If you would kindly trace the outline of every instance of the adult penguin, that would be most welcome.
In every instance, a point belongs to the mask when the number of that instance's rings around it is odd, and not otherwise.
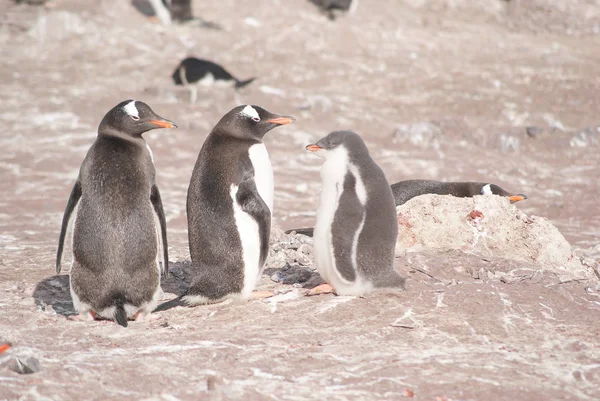
[[[64,242],[71,215],[74,214],[72,247],[73,259],[70,275],[70,289],[74,307],[80,314],[73,319],[82,320],[92,320],[97,316],[115,320],[122,326],[127,327],[127,319],[148,318],[156,305],[160,288],[160,271],[168,272],[168,255],[165,218],[160,193],[155,181],[155,170],[151,151],[142,136],[145,132],[157,128],[175,128],[174,123],[159,116],[146,104],[140,101],[127,100],[120,103],[108,112],[100,123],[97,138],[89,150],[81,166],[79,175],[69,198],[63,218],[58,247],[55,271],[60,274]],[[162,258],[162,268],[158,260]]]

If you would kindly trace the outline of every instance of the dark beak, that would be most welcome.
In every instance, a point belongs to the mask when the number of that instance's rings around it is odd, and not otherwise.
[[[159,117],[159,119],[151,120],[148,122],[158,127],[163,128],[177,128],[177,125],[173,122],[169,120]]]
[[[315,144],[310,144],[305,147],[305,149],[311,152],[315,152],[320,150],[323,149],[323,148]]]
[[[291,124],[294,120],[295,122],[295,118],[291,116],[278,116],[267,120],[267,122],[279,125],[284,125]]]

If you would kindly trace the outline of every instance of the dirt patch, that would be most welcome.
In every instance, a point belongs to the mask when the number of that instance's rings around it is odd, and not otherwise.
[[[64,318],[73,312],[66,275],[54,276],[54,258],[62,213],[79,168],[104,113],[121,101],[132,97],[147,102],[157,113],[178,123],[179,129],[145,135],[154,155],[168,226],[172,275],[162,284],[166,299],[181,293],[189,282],[185,198],[193,165],[205,136],[222,115],[239,103],[251,103],[298,118],[295,123],[272,132],[265,139],[276,175],[274,227],[283,229],[313,225],[320,187],[320,160],[303,151],[304,146],[336,129],[353,129],[361,134],[391,183],[412,177],[448,181],[491,181],[510,191],[530,196],[518,206],[525,214],[546,217],[582,257],[594,265],[600,258],[600,236],[598,123],[600,49],[598,4],[589,0],[472,1],[466,0],[362,0],[355,14],[331,22],[305,0],[254,2],[194,2],[194,14],[222,28],[210,30],[194,24],[165,28],[150,22],[122,0],[55,0],[53,9],[0,0],[0,92],[2,98],[0,148],[0,340],[12,341],[17,357],[39,359],[41,371],[24,376],[1,367],[0,400],[85,399],[195,400],[199,399],[360,400],[394,400],[412,397],[417,400],[596,400],[600,398],[599,289],[594,282],[564,281],[549,271],[532,274],[541,265],[499,255],[427,248],[398,258],[398,270],[408,278],[406,292],[383,292],[360,297],[302,296],[311,255],[281,244],[285,258],[274,255],[260,288],[279,291],[277,296],[267,300],[167,310],[156,323],[132,323],[126,330],[110,322],[75,323]],[[207,88],[192,105],[187,91],[171,84],[170,74],[187,54],[209,58],[226,66],[235,76],[259,78],[240,93]],[[423,127],[419,138],[405,133]]]

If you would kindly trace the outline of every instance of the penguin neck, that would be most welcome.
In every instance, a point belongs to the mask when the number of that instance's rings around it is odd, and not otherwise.
[[[129,142],[141,146],[146,146],[146,143],[144,139],[141,135],[136,137],[129,135],[109,127],[103,127],[99,129],[98,136],[108,138],[121,140]]]
[[[321,169],[321,176],[324,181],[333,179],[335,181],[339,180],[340,176],[344,177],[347,170],[350,159],[347,150],[341,146],[327,152],[326,160]]]
[[[242,142],[247,143],[249,147],[253,145],[263,143],[262,138],[258,138],[253,136],[241,134],[225,129],[222,128],[213,130],[212,134],[217,137],[221,139],[230,141],[230,140]]]

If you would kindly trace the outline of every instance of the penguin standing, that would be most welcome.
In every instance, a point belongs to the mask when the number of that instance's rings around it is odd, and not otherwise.
[[[258,106],[243,105],[230,110],[216,125],[208,136],[201,149],[192,174],[187,200],[188,232],[193,275],[192,283],[184,295],[159,306],[156,310],[165,310],[178,305],[194,305],[218,302],[227,298],[248,299],[261,276],[264,263],[268,254],[274,187],[273,174],[269,157],[262,139],[267,132],[278,126],[293,123],[293,117],[274,114]]]
[[[394,254],[398,230],[394,200],[389,184],[382,170],[371,157],[365,144],[358,134],[347,131],[338,131],[331,133],[314,144],[308,145],[306,149],[326,159],[321,169],[322,186],[313,242],[316,267],[323,279],[340,295],[359,295],[381,287],[392,287],[403,288],[405,280],[394,271]]]
[[[198,86],[204,86],[217,85],[221,84],[225,86],[234,86],[236,90],[242,88],[251,83],[256,78],[252,78],[245,80],[240,80],[236,78],[221,66],[213,62],[192,57],[188,57],[179,64],[171,76],[176,85],[182,85],[188,87],[190,91],[190,102],[195,103],[197,99],[197,94]]]
[[[477,182],[444,182],[429,180],[416,179],[401,181],[391,185],[396,207],[415,197],[426,194],[450,195],[458,197],[472,197],[478,195],[496,195],[508,198],[512,204],[528,198],[525,194],[513,194],[494,184]],[[295,232],[304,235],[312,237],[314,233],[314,228],[308,227],[306,228],[298,228],[285,231],[285,233]]]
[[[75,309],[79,312],[77,320],[92,320],[96,315],[113,320],[126,327],[128,318],[148,318],[156,304],[160,288],[160,272],[168,273],[168,254],[165,218],[160,193],[155,181],[155,172],[152,153],[141,134],[156,128],[173,128],[175,124],[159,116],[146,104],[140,101],[126,100],[109,111],[99,125],[97,138],[84,159],[64,213],[57,252],[56,271],[60,272],[64,242],[70,218],[74,212],[72,245],[73,259],[70,275],[70,289]]]

